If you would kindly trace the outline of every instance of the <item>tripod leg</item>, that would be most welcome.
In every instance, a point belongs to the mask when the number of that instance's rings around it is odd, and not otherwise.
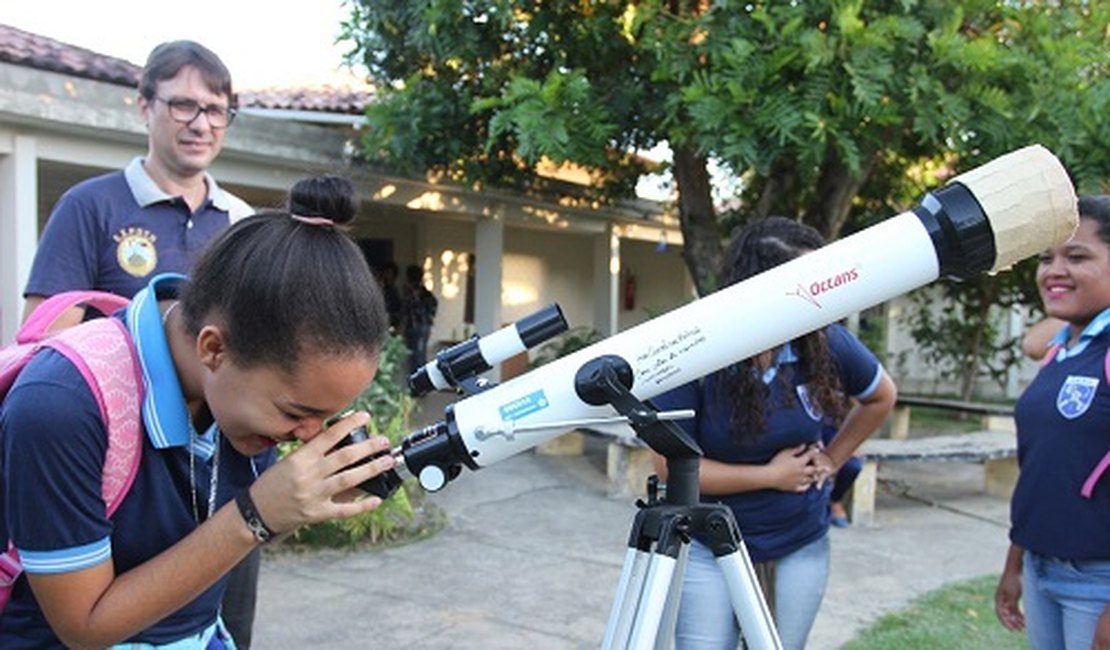
[[[760,590],[754,569],[744,547],[740,546],[737,551],[717,558],[717,562],[725,578],[734,610],[747,646],[753,650],[782,650],[782,646],[773,622],[772,616]]]
[[[650,561],[650,554],[631,546],[626,553],[625,558],[614,601],[612,605],[605,635],[602,645],[603,650],[612,650],[627,647],[628,641],[639,604]]]
[[[678,559],[676,569],[673,576],[660,625],[660,630],[655,645],[655,650],[669,650],[673,647],[675,630],[678,614],[683,592],[683,587],[688,560],[690,544],[683,544]]]
[[[760,589],[757,577],[733,514],[729,508],[719,505],[707,506],[708,513],[701,522],[701,528],[708,536],[708,543],[724,576],[733,608],[747,647],[753,650],[782,650],[782,645],[773,621],[773,617]]]
[[[679,559],[686,544],[689,519],[686,515],[668,515],[661,519],[655,552],[651,557],[628,647],[637,650],[653,650],[659,635],[667,603],[671,600],[670,594],[675,586],[675,575],[682,572],[678,569]]]
[[[638,650],[653,650],[660,628],[669,593],[673,584],[677,563],[677,558],[658,553],[653,555],[635,621],[627,648]]]

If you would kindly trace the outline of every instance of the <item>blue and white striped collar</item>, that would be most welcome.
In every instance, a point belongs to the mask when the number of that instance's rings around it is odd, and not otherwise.
[[[762,374],[762,381],[768,386],[775,378],[780,367],[787,363],[796,363],[798,359],[797,355],[793,350],[789,341],[783,344],[779,349],[774,361]]]
[[[141,367],[145,393],[142,409],[143,422],[154,448],[184,447],[189,445],[192,422],[166,337],[157,300],[175,298],[180,285],[188,280],[185,275],[172,273],[156,275],[148,285],[134,296],[126,311],[126,323],[133,339]],[[208,459],[213,454],[216,428],[214,423],[202,436],[198,436],[192,453],[203,459]]]
[[[1059,346],[1054,361],[1060,361],[1078,355],[1086,348],[1090,341],[1104,332],[1110,325],[1110,307],[1098,314],[1083,330],[1076,345],[1070,348],[1065,347],[1071,335],[1071,325],[1065,325],[1049,343],[1050,348],[1054,346]]]

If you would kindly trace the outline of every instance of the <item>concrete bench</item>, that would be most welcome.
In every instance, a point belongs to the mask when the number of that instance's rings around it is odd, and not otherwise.
[[[899,395],[892,415],[889,433],[889,438],[900,439],[907,439],[910,428],[911,411],[913,407],[925,407],[958,412],[979,416],[982,430],[1016,432],[1013,417],[1013,408],[1007,405],[983,403],[937,398]]]
[[[868,439],[856,452],[863,460],[863,469],[853,485],[851,516],[853,523],[864,525],[873,524],[878,468],[883,461],[933,461],[982,463],[984,467],[984,491],[990,495],[1008,499],[1012,494],[1018,472],[1016,456],[1016,435],[1009,431],[980,431],[970,433],[946,435],[911,439]]]

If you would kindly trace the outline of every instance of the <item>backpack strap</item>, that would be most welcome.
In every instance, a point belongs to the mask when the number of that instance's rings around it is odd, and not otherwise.
[[[1096,484],[1110,468],[1110,451],[1108,451],[1085,481],[1081,491],[1082,496],[1086,498],[1091,498]],[[1104,363],[1104,375],[1108,384],[1110,384],[1110,347],[1108,347]]]
[[[126,306],[129,301],[117,295],[100,291],[68,291],[50,297],[37,306],[17,333],[16,344],[33,343],[46,338],[59,317],[73,307],[84,304],[95,308],[106,315]]]
[[[1048,348],[1041,360],[1040,366],[1042,367],[1046,366],[1055,359],[1061,348],[1061,344],[1055,343]]]
[[[141,411],[143,388],[136,351],[125,325],[116,318],[103,318],[87,322],[78,327],[69,328],[48,339],[43,345],[59,351],[77,367],[95,398],[108,433],[108,445],[102,476],[102,493],[106,506],[106,514],[110,517],[117,509],[134,481],[141,458],[143,429]]]

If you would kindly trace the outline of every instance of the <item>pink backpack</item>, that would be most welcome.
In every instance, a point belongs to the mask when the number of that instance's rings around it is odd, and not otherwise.
[[[98,318],[55,332],[51,331],[59,316],[76,305],[88,305],[107,315],[127,305],[128,300],[112,294],[92,291],[72,291],[52,296],[37,307],[17,334],[15,343],[0,348],[0,402],[6,395],[20,372],[40,349],[51,348],[66,356],[79,370],[97,401],[109,438],[102,478],[102,493],[108,517],[114,513],[128,492],[137,472],[142,450],[142,383],[134,347],[125,326],[117,318]],[[15,583],[23,569],[17,551],[9,540],[6,552],[0,555],[0,612],[6,606]]]

